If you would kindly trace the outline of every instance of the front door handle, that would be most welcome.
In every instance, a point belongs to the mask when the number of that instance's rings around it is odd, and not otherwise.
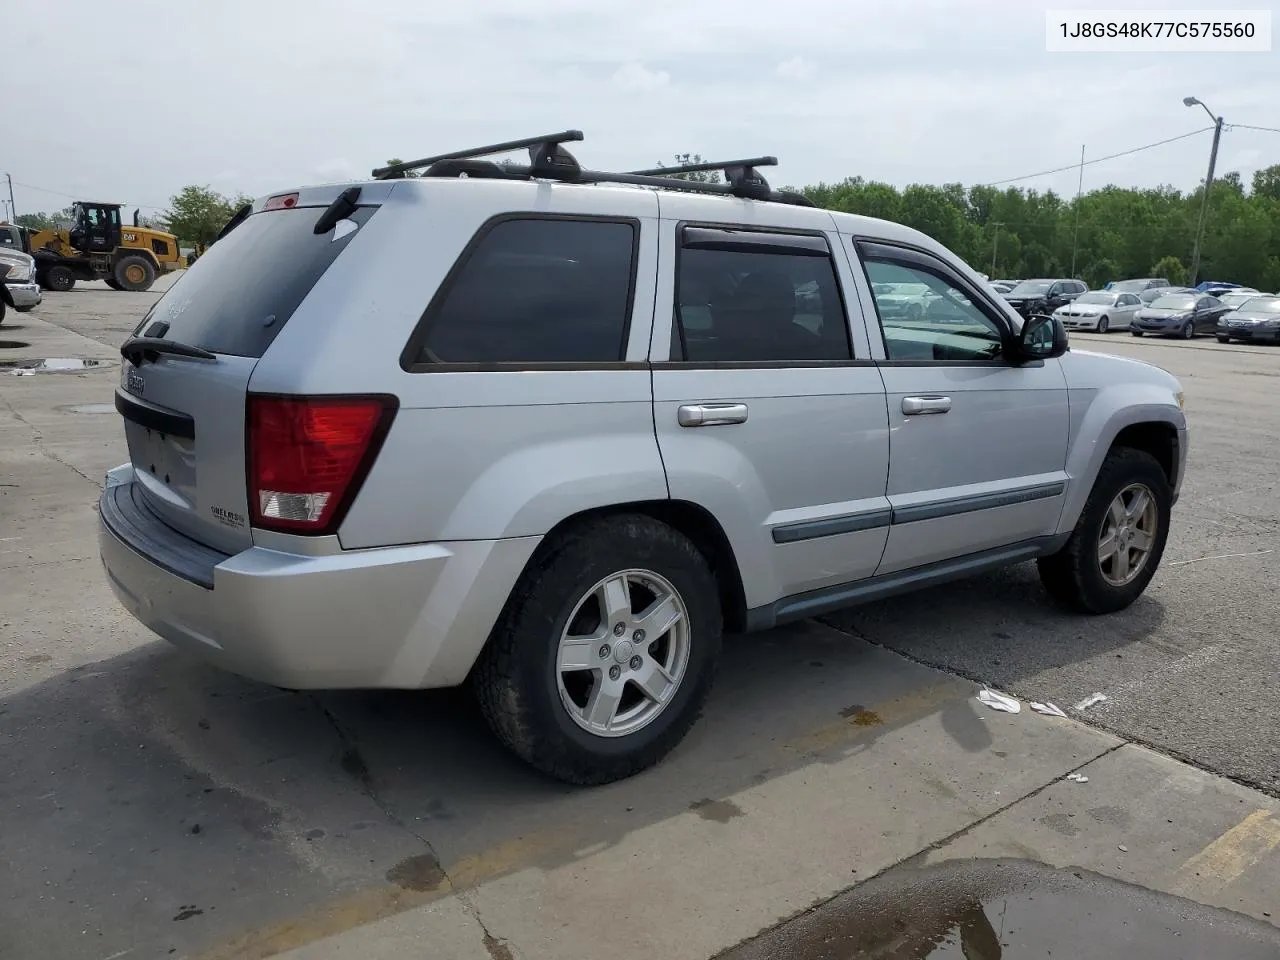
[[[901,408],[904,415],[944,414],[951,409],[951,398],[943,396],[911,396],[903,398]]]
[[[747,404],[742,403],[706,403],[679,405],[677,413],[679,425],[683,427],[697,427],[746,423],[748,416]]]

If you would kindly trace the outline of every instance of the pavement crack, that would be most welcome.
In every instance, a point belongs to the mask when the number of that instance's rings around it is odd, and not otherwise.
[[[79,476],[97,488],[102,489],[103,485],[101,481],[94,479],[86,474],[73,464],[61,458],[44,444],[43,434],[38,427],[33,424],[20,414],[8,398],[4,396],[4,402],[9,411],[16,420],[28,428],[32,433],[32,442],[36,449],[42,456],[71,470]]]

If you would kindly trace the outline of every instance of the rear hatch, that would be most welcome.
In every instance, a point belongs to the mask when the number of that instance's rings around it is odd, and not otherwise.
[[[323,274],[351,246],[377,208],[393,184],[372,184],[362,187],[357,206],[322,233],[316,234],[317,221],[348,185],[311,189],[258,202],[252,213],[218,241],[161,297],[134,331],[133,337],[152,337],[171,345],[143,352],[128,343],[115,405],[123,416],[129,454],[145,502],[166,524],[195,540],[232,555],[252,545],[246,473],[246,391],[255,366]],[[194,348],[205,356],[180,356],[183,347]]]

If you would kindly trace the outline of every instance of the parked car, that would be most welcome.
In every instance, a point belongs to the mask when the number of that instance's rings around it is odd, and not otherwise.
[[[1074,301],[1056,310],[1054,316],[1059,318],[1067,329],[1090,330],[1105,333],[1112,329],[1128,329],[1134,315],[1143,305],[1135,293],[1100,290],[1087,292],[1078,296]]]
[[[1115,292],[1139,294],[1146,290],[1170,287],[1168,278],[1138,278],[1111,282],[1105,285],[1105,290]]]
[[[1176,293],[1183,293],[1196,294],[1195,288],[1173,286],[1167,287],[1150,288],[1139,293],[1138,296],[1144,305],[1152,302],[1160,297]]]
[[[1049,593],[1068,607],[1097,614],[1124,609],[1144,591],[1160,563],[1188,452],[1182,393],[1176,378],[1149,364],[1068,349],[1064,327],[1050,317],[1020,318],[956,255],[923,233],[894,223],[821,209],[771,188],[754,172],[715,184],[636,174],[649,189],[608,186],[612,173],[582,170],[558,140],[535,139],[531,166],[487,164],[488,147],[438,162],[428,176],[301,188],[263,198],[162,295],[126,341],[116,397],[130,460],[109,472],[100,501],[100,548],[108,582],[125,609],[161,637],[238,673],[286,688],[430,688],[472,682],[488,724],[513,752],[547,774],[574,783],[607,783],[658,762],[690,729],[708,696],[724,631],[755,630],[1032,558]],[[873,291],[899,282],[926,285],[936,305],[916,321],[889,319]]]
[[[1260,291],[1255,290],[1251,288],[1242,288],[1216,295],[1219,300],[1233,310],[1244,303],[1253,298],[1262,295]]]
[[[1131,324],[1131,334],[1139,337],[1146,333],[1190,339],[1202,333],[1212,333],[1216,331],[1218,319],[1231,309],[1214,297],[1192,293],[1175,293],[1158,298],[1135,314]]]
[[[18,312],[29,312],[42,301],[41,289],[36,279],[34,258],[22,251],[6,247],[0,247],[0,298],[0,323],[4,322],[6,311],[10,308]]]
[[[1227,343],[1233,340],[1280,342],[1280,295],[1264,295],[1253,296],[1221,317],[1217,323],[1216,335],[1219,342]]]
[[[1019,282],[1004,298],[1023,318],[1038,315],[1051,315],[1055,310],[1087,291],[1087,286],[1083,281],[1070,279],[1030,279]]]
[[[1002,296],[1010,292],[1016,284],[1008,281],[991,281],[988,285],[993,290]]]

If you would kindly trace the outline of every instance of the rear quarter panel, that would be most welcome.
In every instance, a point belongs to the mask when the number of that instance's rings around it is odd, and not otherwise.
[[[401,181],[341,259],[320,280],[255,370],[251,390],[302,394],[391,393],[401,406],[381,451],[338,533],[343,548],[363,548],[446,540],[473,540],[542,535],[572,513],[622,501],[666,498],[667,486],[653,428],[651,376],[645,363],[652,322],[657,239],[657,201],[652,192],[508,182],[439,180],[430,182]],[[441,283],[477,231],[493,216],[520,212],[622,216],[640,220],[638,264],[625,362],[597,369],[443,370],[410,374],[400,367],[401,351]]]

